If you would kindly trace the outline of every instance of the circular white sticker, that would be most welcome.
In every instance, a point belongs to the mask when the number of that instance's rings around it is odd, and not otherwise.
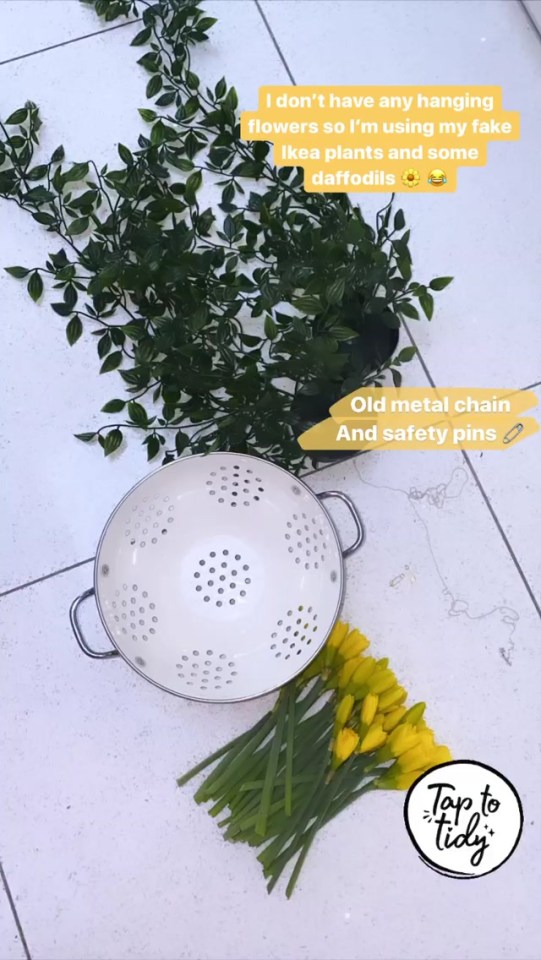
[[[424,774],[412,785],[405,800],[404,817],[409,836],[424,862],[439,872],[455,878],[472,878],[487,874],[499,868],[513,853],[519,841],[523,823],[522,805],[517,792],[511,783],[493,768],[478,762],[462,760],[450,762],[431,769]]]

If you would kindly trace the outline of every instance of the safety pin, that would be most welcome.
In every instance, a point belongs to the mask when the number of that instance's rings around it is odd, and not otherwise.
[[[522,423],[517,423],[503,436],[503,443],[508,444],[515,440],[518,435],[522,432],[524,428]]]

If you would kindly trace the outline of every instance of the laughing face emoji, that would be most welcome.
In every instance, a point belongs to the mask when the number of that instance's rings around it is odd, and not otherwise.
[[[436,187],[439,187],[447,183],[447,179],[444,171],[438,168],[431,171],[428,178],[428,183]]]

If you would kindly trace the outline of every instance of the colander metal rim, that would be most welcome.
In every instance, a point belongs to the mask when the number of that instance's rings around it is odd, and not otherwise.
[[[131,662],[120,648],[112,635],[106,622],[101,603],[99,582],[100,552],[108,530],[115,516],[132,493],[154,476],[170,467],[177,466],[181,460],[186,461],[204,457],[225,456],[234,458],[245,457],[263,462],[287,475],[290,479],[304,488],[317,503],[327,517],[336,545],[339,557],[339,583],[337,604],[331,623],[320,644],[316,647],[313,655],[302,669],[306,669],[317,656],[324,646],[338,618],[343,601],[345,581],[342,548],[334,522],[329,512],[317,495],[304,481],[279,465],[267,460],[247,454],[241,454],[230,451],[214,451],[210,453],[193,454],[188,457],[183,457],[155,469],[133,485],[116,505],[107,520],[99,540],[94,561],[93,582],[96,605],[101,622],[107,636],[117,652],[128,665],[133,670],[149,683],[165,692],[190,701],[214,704],[227,704],[244,702],[259,699],[279,690],[302,672],[301,670],[291,676],[290,680],[271,687],[259,693],[241,697],[232,697],[216,699],[181,693],[163,685],[149,677],[145,672]]]

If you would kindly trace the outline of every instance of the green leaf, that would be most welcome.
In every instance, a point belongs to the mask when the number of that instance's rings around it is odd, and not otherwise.
[[[141,108],[138,112],[144,121],[150,123],[156,121],[157,115],[155,111],[145,108]]]
[[[197,22],[197,30],[205,32],[213,26],[217,22],[217,18],[209,17],[204,17]]]
[[[231,242],[234,237],[236,233],[236,229],[235,222],[229,214],[224,218],[223,231],[228,240]]]
[[[396,305],[395,309],[401,314],[411,319],[420,320],[419,313],[414,305],[409,302],[404,301]]]
[[[162,78],[160,74],[154,74],[150,79],[146,87],[146,95],[149,99],[155,96],[160,92],[162,88],[163,82]]]
[[[397,263],[398,269],[403,279],[410,280],[412,271],[411,268],[411,264],[410,260],[406,257],[399,257]]]
[[[108,331],[99,338],[97,349],[99,358],[102,359],[108,354],[111,349],[111,337]]]
[[[409,346],[402,349],[396,357],[393,362],[404,363],[410,362],[417,353],[417,349],[413,346]]]
[[[107,356],[100,368],[100,374],[112,371],[117,369],[120,365],[122,361],[123,356],[122,351],[115,351]]]
[[[118,151],[120,158],[125,164],[129,166],[133,165],[134,159],[132,153],[124,144],[118,143]]]
[[[64,183],[73,182],[78,182],[84,180],[87,176],[89,172],[89,163],[80,163],[74,165],[70,170],[63,174],[63,179]]]
[[[432,318],[434,306],[434,302],[433,298],[431,294],[427,292],[420,295],[419,297],[419,301],[424,313],[428,320]]]
[[[43,282],[39,273],[36,271],[31,274],[27,286],[28,292],[34,302],[37,302],[43,293]]]
[[[42,185],[29,190],[24,197],[25,201],[32,203],[52,202],[55,198],[55,194],[47,190]]]
[[[132,41],[130,45],[135,47],[143,45],[150,39],[152,32],[151,28],[152,27],[148,26],[137,34]]]
[[[52,303],[51,307],[56,314],[63,317],[68,317],[72,312],[72,308],[67,304],[63,302],[56,303]]]
[[[162,94],[157,100],[156,103],[157,106],[164,107],[168,106],[175,102],[176,97],[176,93],[173,91]]]
[[[30,270],[20,266],[13,266],[4,268],[6,272],[16,279],[22,279],[26,277],[30,272]]]
[[[343,298],[345,290],[345,282],[344,278],[338,278],[330,284],[325,291],[325,296],[329,304],[337,304],[341,302]]]
[[[278,333],[278,328],[271,315],[267,315],[265,319],[264,325],[264,329],[265,335],[269,340],[274,340]]]
[[[122,411],[126,405],[126,401],[119,399],[113,399],[105,404],[101,409],[101,412],[106,413],[117,413]]]
[[[234,87],[231,87],[228,92],[225,98],[224,102],[228,107],[234,111],[238,105],[238,96],[236,91]]]
[[[177,454],[180,456],[186,447],[189,447],[190,439],[188,435],[179,430],[175,436],[175,445]]]
[[[192,161],[181,158],[175,157],[174,161],[173,165],[177,168],[184,172],[189,172],[194,169],[194,165]],[[170,162],[173,162],[171,159]]]
[[[51,157],[51,163],[60,162],[65,158],[65,153],[64,149],[62,145],[56,148]]]
[[[160,449],[160,444],[159,440],[157,436],[153,434],[144,441],[147,447],[147,461],[151,460],[159,453]]]
[[[394,217],[394,230],[400,231],[404,229],[405,225],[405,218],[403,210],[399,209],[396,213]]]
[[[330,336],[339,341],[348,341],[357,338],[359,335],[358,331],[348,327],[338,325],[340,326],[333,326],[329,331]]]
[[[40,164],[33,168],[26,173],[26,178],[31,181],[36,181],[42,179],[46,176],[48,169],[48,165],[44,164]]]
[[[402,375],[399,371],[394,368],[391,368],[391,374],[394,386],[399,389],[402,383]]]
[[[319,298],[311,295],[297,297],[293,299],[292,304],[300,311],[308,315],[317,315],[323,311],[323,307]]]
[[[89,217],[80,217],[73,220],[67,229],[67,234],[71,236],[76,236],[81,234],[87,230],[89,225]]]
[[[346,243],[351,243],[353,244],[363,239],[365,236],[366,227],[362,222],[356,218],[352,218],[347,224],[344,230],[343,238]]]
[[[140,426],[147,426],[148,422],[148,418],[146,410],[141,404],[133,400],[128,402],[128,416],[132,422]]]
[[[437,291],[441,291],[446,287],[453,281],[453,277],[440,277],[432,280],[429,284],[430,289]]]
[[[70,346],[74,344],[80,337],[83,331],[83,326],[79,316],[73,316],[67,325],[66,330],[66,336]]]
[[[28,108],[22,108],[15,111],[6,119],[5,123],[8,125],[19,125],[25,122],[28,116]]]
[[[64,289],[63,295],[64,301],[69,308],[73,309],[76,304],[78,299],[78,295],[76,287],[70,283]]]
[[[35,221],[43,225],[51,226],[56,224],[56,218],[49,214],[39,211],[36,212],[31,215]]]
[[[104,439],[104,444],[103,448],[105,456],[108,456],[118,449],[121,445],[123,440],[123,436],[122,432],[119,428],[115,428],[108,432]]]
[[[97,436],[96,432],[84,432],[79,434],[75,434],[74,437],[84,442],[89,442],[93,440]]]
[[[201,187],[202,181],[202,174],[200,170],[195,170],[187,179],[185,186],[185,199],[187,203],[191,205],[195,202],[197,190]]]
[[[224,77],[216,84],[214,93],[217,100],[221,99],[225,95],[227,87],[225,77]]]

